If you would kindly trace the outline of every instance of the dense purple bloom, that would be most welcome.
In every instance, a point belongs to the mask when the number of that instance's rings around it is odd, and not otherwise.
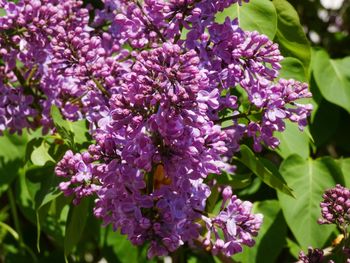
[[[200,228],[195,221],[202,215],[198,212],[205,210],[205,202],[211,192],[202,180],[210,173],[219,173],[224,166],[221,157],[227,150],[225,146],[225,133],[207,117],[207,112],[219,108],[218,92],[209,85],[209,81],[205,76],[205,70],[198,69],[199,59],[193,51],[183,54],[179,46],[166,44],[161,47],[150,51],[143,51],[138,57],[131,72],[127,74],[119,92],[110,99],[111,111],[106,117],[100,120],[97,139],[99,145],[91,148],[93,154],[99,155],[109,163],[98,167],[98,176],[103,186],[99,192],[95,208],[95,215],[102,218],[106,224],[112,223],[116,229],[120,228],[134,244],[141,244],[147,240],[163,240],[159,242],[152,241],[148,256],[159,255],[173,251],[185,242],[198,237]],[[155,176],[154,189],[147,196],[141,193],[151,191],[145,183],[151,175]],[[248,233],[238,237],[249,245],[253,244]],[[245,203],[240,211],[232,207],[231,212],[237,214],[250,209]],[[142,228],[138,223],[141,219],[146,225]]]
[[[120,94],[113,95],[110,101],[111,109],[108,119],[104,118],[103,125],[98,133],[113,132],[125,137],[124,141],[125,145],[121,151],[122,158],[129,162],[134,164],[140,169],[150,170],[153,162],[163,162],[170,177],[177,177],[178,173],[186,174],[193,179],[197,179],[201,177],[206,177],[208,173],[218,173],[220,168],[221,156],[226,150],[223,140],[226,135],[207,117],[206,113],[209,109],[218,108],[218,92],[210,87],[204,71],[199,69],[199,60],[194,51],[181,54],[181,48],[176,45],[165,44],[161,47],[150,51],[141,52],[130,73],[125,75],[125,81],[119,90]],[[180,173],[176,163],[183,162]],[[111,121],[106,125],[107,120]]]
[[[324,254],[323,250],[321,249],[316,248],[314,249],[311,247],[308,248],[308,252],[306,255],[302,250],[299,254],[299,260],[304,263],[322,263],[324,258],[323,256]]]
[[[31,1],[23,0],[16,4],[9,2],[4,5],[6,16],[0,18],[0,49],[1,58],[5,64],[4,71],[11,76],[11,83],[19,82],[24,89],[28,86],[25,95],[39,94],[36,103],[35,112],[43,117],[37,122],[32,120],[23,127],[32,128],[43,125],[45,133],[53,126],[50,118],[50,106],[55,105],[61,107],[63,115],[70,120],[77,120],[85,116],[93,123],[98,120],[106,109],[108,102],[106,96],[114,92],[119,82],[121,72],[126,72],[128,62],[116,63],[117,59],[122,59],[127,55],[125,51],[114,45],[107,45],[111,35],[106,32],[100,36],[96,35],[93,28],[89,27],[89,15],[88,10],[82,7],[82,1],[63,1],[45,0]],[[22,62],[24,69],[19,69],[16,65],[16,61]],[[115,51],[121,52],[117,55],[113,55]]]
[[[223,191],[223,202],[220,213],[215,218],[208,218],[204,217],[208,231],[204,243],[207,247],[211,243],[213,247],[213,253],[222,253],[227,256],[231,256],[242,251],[242,244],[252,247],[255,243],[253,237],[257,235],[261,225],[263,217],[262,214],[251,214],[252,204],[247,201],[242,201],[232,194],[232,190],[226,187]],[[223,234],[223,240],[219,233],[219,229]],[[213,236],[214,242],[212,239]]]
[[[23,128],[28,128],[31,126],[30,121],[33,118],[37,117],[37,112],[34,108],[33,104],[34,100],[33,96],[25,96],[23,87],[14,88],[3,83],[2,81],[10,81],[14,76],[10,74],[2,74],[0,71],[0,136],[4,130],[9,130],[10,133],[17,133],[21,134]]]
[[[343,228],[346,232],[348,227],[350,223],[350,190],[338,184],[333,188],[326,191],[323,196],[324,200],[320,203],[322,218],[317,221],[321,224],[335,224],[339,226],[343,231]]]
[[[284,121],[288,119],[293,122],[298,123],[299,129],[302,130],[307,124],[307,118],[310,114],[312,109],[312,104],[301,104],[297,102],[299,99],[312,97],[306,84],[291,80],[280,79],[278,83],[275,84],[267,82],[259,82],[258,85],[253,88],[248,93],[250,101],[262,112],[262,118],[260,122],[251,122],[248,126],[248,136],[254,137],[254,148],[256,151],[260,151],[262,146],[261,143],[263,142],[272,148],[277,147],[279,143],[278,139],[273,136],[274,131],[284,131],[285,127]]]
[[[94,173],[94,167],[91,163],[91,159],[88,153],[82,154],[84,155],[78,154],[74,155],[72,151],[67,151],[65,155],[55,168],[55,172],[57,176],[62,177],[68,179],[68,181],[61,182],[59,185],[60,190],[67,196],[70,195],[74,195],[73,203],[78,204],[83,197],[89,196],[95,193],[99,190],[101,186],[96,184]]]
[[[243,87],[249,91],[251,87],[254,87],[255,83],[262,78],[272,80],[277,77],[278,71],[281,67],[279,63],[282,59],[277,44],[273,44],[267,37],[256,32],[244,32],[239,28],[237,19],[232,21],[228,17],[223,24],[214,23],[209,28],[210,39],[213,43],[213,47],[202,55],[208,58],[208,66],[217,72],[217,78],[223,83],[225,88],[235,86],[238,82]],[[218,32],[224,32],[219,35]]]
[[[221,24],[215,22],[215,15],[233,4],[241,4],[249,0],[146,0],[142,2],[122,0],[103,0],[104,9],[82,8],[83,1],[21,0],[17,3],[0,1],[7,14],[0,18],[0,133],[6,130],[19,133],[25,128],[33,129],[42,126],[44,133],[55,132],[50,114],[51,105],[59,107],[65,119],[72,121],[87,119],[94,142],[83,154],[67,151],[54,170],[63,181],[58,185],[65,195],[73,195],[75,205],[86,196],[95,196],[94,214],[123,234],[136,246],[150,242],[149,257],[166,255],[187,242],[191,244],[205,232],[205,246],[211,246],[213,252],[230,256],[241,251],[243,245],[252,246],[262,222],[262,214],[252,214],[252,203],[238,199],[229,187],[223,190],[223,202],[219,215],[207,216],[206,211],[207,200],[211,194],[208,176],[226,171],[233,173],[235,168],[229,161],[238,150],[242,139],[248,137],[254,138],[254,150],[259,151],[264,145],[274,149],[280,143],[274,136],[274,131],[284,131],[286,119],[298,123],[300,129],[304,128],[312,106],[299,104],[297,100],[310,97],[306,84],[291,80],[277,79],[282,57],[277,45],[260,33],[242,31],[237,20],[228,18]],[[250,105],[249,110],[242,112],[241,99],[234,95],[238,85],[242,87]],[[232,123],[224,128],[220,125],[225,119]],[[188,30],[187,37],[183,36],[184,30]]]
[[[98,197],[94,211],[96,216],[102,217],[106,224],[111,223],[115,229],[120,228],[123,234],[127,234],[131,242],[136,245],[140,245],[149,240],[152,240],[151,246],[148,253],[150,258],[156,255],[165,255],[170,251],[174,251],[185,242],[198,237],[199,233],[199,225],[194,221],[200,216],[193,210],[192,201],[196,196],[188,198],[186,192],[176,187],[171,190],[167,183],[162,187],[156,184],[153,193],[149,195],[141,194],[146,187],[144,180],[145,174],[138,169],[125,165],[119,165],[114,161],[105,167],[100,167],[102,173],[100,177],[104,185],[98,193]]]

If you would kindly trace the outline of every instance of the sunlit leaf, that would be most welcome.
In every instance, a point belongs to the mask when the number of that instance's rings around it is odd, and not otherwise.
[[[64,243],[64,252],[66,256],[70,254],[70,253],[80,240],[82,234],[84,230],[87,219],[87,215],[92,211],[89,211],[90,203],[90,199],[85,198],[81,200],[80,204],[76,206],[72,206],[69,212],[67,223],[65,236]]]
[[[317,85],[323,97],[327,100],[341,107],[350,112],[350,74],[349,70],[350,66],[350,56],[342,59],[331,59],[326,51],[320,50],[315,53],[313,65],[313,71]]]
[[[264,166],[264,164],[247,146],[243,145],[242,145],[240,150],[241,156],[240,158],[237,158],[237,160],[244,164],[247,167],[255,174],[265,183],[271,187],[286,194],[290,196],[293,196],[292,190],[285,182],[282,177],[278,174],[274,173]]]
[[[285,244],[285,240],[287,233],[287,226],[277,200],[269,200],[255,203],[253,209],[253,213],[262,213],[264,217],[262,225],[258,235],[255,239],[256,243],[253,248],[248,247],[244,247],[242,253],[238,253],[234,258],[236,260],[241,262],[262,263],[268,263],[275,262],[279,254],[282,250]]]
[[[258,31],[259,33],[267,35],[272,41],[276,33],[277,27],[277,16],[275,8],[271,1],[267,0],[255,0],[248,3],[250,4],[244,3],[241,6],[237,3],[226,9],[223,12],[218,14],[215,20],[220,23],[224,22],[226,17],[230,17],[232,19],[238,18],[239,24],[242,29],[249,31]]]
[[[277,14],[277,31],[275,39],[279,44],[280,49],[283,55],[298,58],[303,64],[305,69],[305,73],[307,74],[310,62],[311,56],[311,51],[309,42],[300,23],[299,17],[296,11],[290,3],[286,0],[273,0],[272,2],[276,8]]]
[[[335,227],[334,225],[321,225],[317,224],[317,219],[321,217],[320,203],[322,199],[322,195],[325,190],[334,186],[335,184],[343,181],[343,177],[340,169],[332,158],[326,157],[315,160],[310,159],[306,160],[298,155],[292,155],[285,160],[280,167],[280,171],[290,187],[294,189],[295,198],[278,193],[278,197],[287,223],[302,249],[306,250],[309,245],[316,247],[323,247],[330,236]]]

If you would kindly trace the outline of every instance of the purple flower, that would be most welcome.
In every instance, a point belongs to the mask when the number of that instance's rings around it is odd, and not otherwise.
[[[212,243],[211,236],[214,236],[216,241],[213,244],[213,253],[216,254],[220,252],[227,256],[231,256],[242,251],[242,244],[246,245],[250,247],[254,245],[253,237],[257,235],[262,223],[263,215],[261,214],[251,214],[252,204],[247,201],[243,202],[234,195],[232,193],[229,188],[225,188],[223,192],[223,202],[221,212],[215,218],[210,218],[202,217],[206,224],[208,232],[207,232],[205,241],[206,245]],[[219,230],[223,232],[224,239],[219,238]],[[228,199],[228,203],[226,203]]]
[[[318,220],[319,224],[335,224],[340,227],[343,231],[347,231],[347,227],[350,223],[350,190],[338,184],[333,188],[326,191],[323,195],[324,200],[320,203],[322,218]]]
[[[73,203],[78,204],[82,198],[95,194],[101,187],[97,179],[94,174],[94,168],[91,163],[92,159],[88,153],[84,153],[83,155],[77,154],[74,155],[72,151],[67,151],[63,158],[57,165],[55,169],[55,172],[57,176],[66,178],[68,181],[61,182],[59,185],[60,190],[67,196],[70,195],[74,195]]]
[[[213,252],[229,256],[242,251],[242,245],[252,246],[262,222],[262,215],[251,213],[252,203],[239,200],[229,187],[224,188],[220,213],[209,218],[205,216],[207,201],[211,193],[210,187],[215,181],[206,182],[209,175],[219,175],[223,170],[233,173],[235,168],[229,161],[239,149],[242,138],[253,137],[255,151],[262,150],[263,145],[274,149],[280,143],[274,136],[274,131],[284,131],[286,119],[298,123],[300,129],[304,128],[312,106],[299,103],[299,99],[311,97],[306,84],[291,80],[277,79],[282,57],[277,45],[260,33],[242,31],[237,20],[228,18],[221,24],[215,22],[215,15],[233,4],[240,4],[249,0],[168,0],[129,1],[125,0],[103,0],[104,8],[97,10],[89,6],[83,8],[83,1],[21,0],[16,2],[0,1],[0,6],[6,11],[0,22],[0,133],[7,131],[20,133],[24,129],[43,127],[43,133],[56,133],[50,114],[51,105],[59,107],[64,118],[71,121],[87,119],[94,141],[83,154],[67,151],[54,170],[62,180],[59,187],[65,195],[73,195],[75,205],[86,196],[95,196],[94,214],[123,234],[135,245],[150,243],[148,257],[167,255],[187,242],[191,244],[207,227],[205,243],[212,246]],[[251,104],[247,112],[242,112],[242,98],[235,95],[239,84]],[[219,123],[226,119],[231,123],[224,129]],[[183,37],[184,30],[189,32]]]
[[[17,133],[21,134],[23,128],[29,128],[35,126],[29,121],[33,118],[36,118],[38,113],[33,104],[34,98],[31,96],[25,96],[23,88],[13,88],[3,85],[0,81],[0,134],[1,136],[3,131],[7,130],[11,133]]]
[[[285,120],[288,119],[293,122],[297,122],[300,130],[304,128],[307,123],[307,117],[311,115],[312,105],[310,104],[302,104],[295,102],[300,99],[311,97],[311,93],[307,90],[307,85],[293,80],[288,80],[280,79],[277,84],[266,82],[259,82],[247,93],[252,103],[254,103],[257,108],[261,109],[263,116],[260,122],[250,122],[248,125],[248,136],[253,137],[254,139],[254,148],[257,152],[261,150],[261,142],[272,148],[276,148],[279,143],[278,139],[273,136],[274,131],[284,131],[285,127]]]
[[[302,250],[299,254],[299,260],[304,263],[322,263],[324,258],[323,255],[324,254],[323,250],[316,248],[314,249],[311,247],[308,248],[308,252],[306,255]],[[331,262],[330,260],[329,262]]]

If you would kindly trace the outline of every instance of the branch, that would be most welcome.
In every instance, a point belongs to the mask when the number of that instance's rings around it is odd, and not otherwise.
[[[97,87],[103,94],[109,98],[112,96],[109,93],[103,86],[95,77],[91,76],[91,78],[94,82]]]
[[[249,118],[248,118],[250,115],[258,113],[259,112],[250,112],[246,113],[242,113],[231,116],[225,117],[221,119],[219,119],[213,122],[216,124],[219,124],[226,121],[231,120],[235,120],[241,118],[245,118],[249,120]]]
[[[166,40],[162,33],[159,30],[151,21],[148,17],[146,13],[145,13],[141,4],[139,1],[136,1],[136,3],[139,8],[144,16],[147,20],[148,24],[149,22],[148,26],[150,26],[152,30],[153,30],[157,33],[158,37],[163,41],[161,42],[166,42]]]

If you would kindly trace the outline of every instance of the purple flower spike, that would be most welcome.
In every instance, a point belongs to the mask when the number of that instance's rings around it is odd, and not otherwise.
[[[220,252],[229,257],[242,251],[242,245],[246,245],[250,247],[255,244],[253,237],[257,235],[263,220],[263,214],[251,214],[252,204],[247,201],[242,201],[235,196],[231,194],[229,202],[215,218],[208,218],[204,217],[203,219],[206,223],[207,228],[206,243],[212,243],[211,238],[212,234],[216,240],[213,245],[213,253],[216,254]],[[218,236],[219,229],[224,233],[224,240],[221,240]],[[225,189],[223,195],[228,194],[227,189]]]
[[[76,154],[74,155],[72,151],[68,150],[61,161],[56,165],[55,172],[57,176],[66,178],[69,181],[60,182],[59,187],[63,193],[67,196],[74,195],[73,203],[78,204],[82,198],[95,194],[101,187],[98,182],[94,175],[94,169],[91,163],[91,159],[88,154],[82,154],[84,155]]]
[[[324,254],[323,250],[316,248],[314,249],[311,247],[308,248],[308,252],[306,255],[302,250],[299,254],[299,260],[304,263],[322,263],[323,261],[323,254]]]
[[[252,203],[239,200],[230,187],[218,186],[222,193],[222,202],[219,214],[206,216],[211,189],[218,181],[215,177],[223,172],[234,173],[236,168],[230,161],[246,137],[252,137],[254,150],[259,152],[265,146],[276,149],[280,141],[273,134],[284,131],[286,119],[296,123],[302,131],[313,107],[309,104],[302,104],[297,100],[311,97],[307,85],[293,80],[277,79],[282,58],[279,48],[268,37],[257,32],[246,32],[240,28],[238,19],[227,18],[223,23],[216,22],[216,15],[233,4],[242,5],[250,0],[102,0],[103,8],[96,9],[80,0],[29,0],[7,1],[0,0],[0,8],[5,9],[0,21],[0,134],[7,132],[20,134],[24,129],[33,130],[42,127],[44,133],[57,133],[50,111],[53,105],[59,108],[64,119],[71,121],[87,120],[93,142],[84,153],[67,152],[55,168],[56,175],[63,181],[58,186],[66,196],[72,195],[74,205],[87,196],[95,196],[94,215],[126,236],[135,245],[149,244],[148,257],[167,255],[186,243],[191,244],[202,239],[201,234],[207,229],[204,244],[212,248],[212,252],[231,256],[242,251],[242,245],[252,246],[262,223],[262,214],[252,214]],[[334,200],[331,194],[323,204],[324,222],[348,223],[348,197],[343,190]]]
[[[338,184],[333,188],[326,191],[323,195],[323,200],[320,204],[322,217],[318,220],[319,224],[335,224],[343,230],[347,231],[347,228],[350,224],[350,190]]]

